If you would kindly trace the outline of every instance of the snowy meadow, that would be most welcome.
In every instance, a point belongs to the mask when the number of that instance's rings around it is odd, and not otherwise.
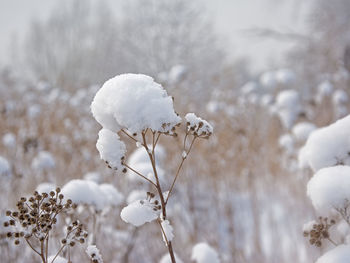
[[[296,263],[350,263],[350,251],[350,6],[347,0],[312,0],[305,15],[305,32],[281,32],[272,28],[255,29],[254,41],[272,40],[293,46],[283,54],[283,59],[266,59],[266,68],[254,71],[254,60],[242,56],[230,57],[226,41],[217,31],[208,17],[201,1],[169,0],[129,0],[115,8],[109,1],[64,1],[55,7],[45,19],[34,19],[20,38],[14,40],[8,53],[11,63],[0,64],[0,262],[74,263],[78,262],[155,263]]]

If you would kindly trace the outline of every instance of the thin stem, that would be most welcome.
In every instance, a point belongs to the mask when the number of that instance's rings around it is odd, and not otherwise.
[[[47,262],[49,263],[53,263],[58,256],[65,246],[66,245],[63,245],[56,254],[51,262]]]
[[[48,260],[48,249],[49,243],[48,245],[49,239],[49,232],[48,232],[46,240],[46,244],[45,253],[46,260]]]
[[[127,132],[123,129],[120,130],[131,139],[135,141],[136,142],[138,142],[137,139],[136,139],[133,137]]]
[[[164,200],[164,196],[162,192],[158,176],[156,167],[154,149],[155,151],[155,146],[153,147],[152,152],[153,153],[150,153],[146,142],[146,135],[147,129],[146,131],[142,133],[143,142],[143,146],[144,146],[149,156],[152,166],[156,180],[156,188],[157,188],[160,199],[162,210],[162,219],[165,220],[166,218],[166,203]],[[176,263],[176,262],[172,246],[171,242],[168,242],[168,249],[169,253],[172,263]],[[154,138],[153,140],[153,146],[154,144]]]
[[[335,246],[339,245],[333,241],[330,237],[326,238]]]
[[[187,158],[187,156],[190,152],[195,141],[196,137],[194,137],[187,152],[186,151],[186,156],[182,156],[182,159],[180,164],[178,168],[174,179],[169,190],[165,203],[167,204],[169,198],[171,193],[172,193],[175,183],[179,175],[179,173],[182,167],[184,162]]]
[[[25,239],[27,243],[33,251],[39,255],[40,256],[41,256],[40,252],[37,251],[28,240],[26,237]]]
[[[134,169],[128,165],[124,163],[123,164],[124,166],[132,171],[141,177],[149,182],[156,187],[158,186],[152,181],[143,175],[139,172]]]

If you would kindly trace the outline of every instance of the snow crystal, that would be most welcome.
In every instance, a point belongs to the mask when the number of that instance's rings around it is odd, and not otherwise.
[[[16,138],[14,134],[10,133],[6,133],[2,138],[2,142],[5,147],[10,148],[15,148],[16,146]]]
[[[162,231],[162,236],[165,243],[167,244],[167,240],[168,242],[172,241],[172,240],[174,236],[173,231],[173,227],[171,226],[169,221],[167,220],[163,220],[161,223],[161,225],[163,229],[164,233]],[[164,235],[165,232],[165,237]]]
[[[154,210],[154,206],[147,200],[137,200],[122,209],[120,216],[121,216],[122,220],[135,226],[140,226],[146,223],[146,222],[150,222],[158,218],[159,214],[158,212]]]
[[[293,127],[292,132],[296,139],[301,142],[305,142],[308,138],[312,131],[313,132],[317,128],[314,124],[307,122],[302,122],[297,124]]]
[[[53,263],[51,262],[58,263],[68,263],[68,260],[62,257],[58,256],[55,258],[55,255],[51,255],[53,256],[49,256],[47,260],[48,262],[49,263]]]
[[[89,245],[86,250],[87,255],[88,255],[93,262],[99,263],[103,263],[103,260],[99,250],[95,245]]]
[[[306,143],[305,148],[303,156],[306,160],[301,160],[305,163],[308,163],[313,170],[316,171],[324,167],[333,166],[338,164],[342,164],[349,165],[350,163],[350,139],[349,135],[350,127],[350,115],[328,126],[323,128],[318,129],[311,133]]]
[[[166,254],[162,256],[161,261],[160,259],[159,263],[172,263],[171,258],[169,254],[170,253],[166,253]],[[176,253],[174,253],[175,259],[177,263],[182,263],[184,262],[180,259]]]
[[[46,170],[51,169],[55,167],[55,161],[51,153],[50,153],[46,151],[42,151],[37,154],[37,156],[32,160],[31,167],[34,169],[39,171],[42,170]]]
[[[9,163],[4,157],[0,156],[0,175],[10,175],[11,173],[11,167]]]
[[[189,113],[185,116],[186,122],[187,120],[188,131],[192,131],[198,135],[201,136],[201,135],[210,136],[213,132],[213,128],[207,121],[202,119],[198,117],[193,113]]]
[[[132,133],[138,133],[147,128],[157,131],[164,132],[171,131],[172,127],[181,122],[181,118],[174,112],[172,98],[168,95],[161,85],[155,82],[151,77],[140,74],[121,74],[105,82],[101,89],[97,92],[91,106],[92,113],[95,118],[103,127],[116,132],[122,128],[126,128]]]
[[[350,245],[340,245],[331,250],[326,253],[317,260],[316,263],[346,263],[350,262]]]
[[[310,198],[315,209],[321,213],[327,215],[332,212],[333,209],[341,209],[349,205],[350,195],[350,166],[334,166],[321,169],[311,178],[307,185],[307,193]]]
[[[117,133],[115,133],[107,129],[101,129],[99,132],[99,137],[96,144],[96,148],[97,148],[100,154],[100,158],[104,160],[108,165],[114,169],[118,170],[122,170],[123,166],[122,163],[122,159],[123,159],[126,152],[126,147],[124,143],[120,139]]]
[[[220,261],[217,252],[211,247],[206,243],[198,243],[193,247],[192,252],[191,259],[197,263],[220,263]]]

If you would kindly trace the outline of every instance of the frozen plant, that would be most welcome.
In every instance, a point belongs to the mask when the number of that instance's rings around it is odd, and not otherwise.
[[[327,241],[335,247],[318,259],[317,263],[324,262],[330,263],[335,262],[349,262],[348,246],[350,225],[350,194],[349,190],[350,186],[349,145],[349,133],[350,115],[333,124],[315,131],[310,135],[302,151],[302,155],[300,159],[303,165],[308,164],[315,173],[309,181],[307,185],[307,193],[312,202],[313,207],[321,215],[318,220],[304,225],[304,236],[309,238],[310,244],[320,247]]]
[[[64,262],[64,259],[60,258],[59,255],[65,248],[69,251],[71,247],[74,247],[76,243],[84,243],[88,235],[86,231],[83,229],[83,225],[77,221],[74,221],[66,227],[65,235],[61,242],[60,246],[55,255],[49,255],[50,250],[49,247],[49,239],[54,236],[53,231],[55,225],[57,224],[59,215],[68,211],[77,206],[69,199],[64,202],[64,196],[60,192],[60,187],[55,190],[48,193],[43,193],[39,194],[36,190],[30,198],[21,197],[21,198],[17,203],[17,210],[13,211],[8,210],[6,213],[8,220],[4,222],[4,227],[8,228],[7,238],[13,239],[15,245],[20,245],[20,240],[24,240],[29,247],[40,257],[42,263]],[[65,262],[70,262],[70,257],[69,259]]]
[[[156,83],[151,77],[140,74],[122,74],[108,80],[96,94],[91,106],[92,113],[95,118],[102,126],[96,146],[102,159],[106,161],[109,167],[125,173],[129,170],[146,181],[154,189],[147,193],[146,198],[133,201],[121,211],[121,218],[126,222],[138,227],[148,222],[157,221],[172,263],[177,261],[172,247],[173,231],[170,221],[167,217],[167,204],[173,192],[175,184],[179,176],[181,169],[191,150],[196,140],[203,138],[209,138],[213,131],[212,126],[206,121],[198,117],[193,112],[185,116],[186,124],[179,163],[178,167],[170,185],[165,188],[160,182],[159,169],[157,165],[156,148],[161,137],[169,136],[174,137],[178,136],[176,128],[181,125],[181,119],[173,107],[173,100],[167,93],[160,84]],[[133,167],[125,161],[126,146],[117,133],[134,142],[139,147],[143,147],[153,172],[152,178]]]

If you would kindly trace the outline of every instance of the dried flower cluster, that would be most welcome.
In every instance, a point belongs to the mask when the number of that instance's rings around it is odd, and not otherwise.
[[[334,244],[330,237],[329,230],[335,223],[335,220],[328,220],[328,218],[319,217],[319,222],[316,222],[312,225],[312,229],[309,231],[304,231],[304,236],[309,238],[309,241],[311,245],[315,245],[317,247],[321,247],[322,245],[323,239],[327,239],[329,241]]]
[[[14,244],[16,245],[20,244],[20,239],[23,238],[33,251],[40,256],[43,263],[48,262],[49,242],[50,234],[57,222],[58,215],[67,212],[71,209],[75,208],[77,206],[69,199],[64,202],[64,196],[60,192],[60,187],[55,190],[48,193],[39,194],[36,190],[30,198],[21,197],[17,204],[17,211],[7,211],[6,216],[10,219],[4,222],[4,227],[10,228],[6,235],[7,238],[14,239]],[[76,242],[84,243],[88,235],[86,231],[83,230],[83,225],[77,221],[73,221],[67,228],[66,236],[61,242],[62,244],[55,257],[56,258],[63,249],[67,246],[73,247]]]

